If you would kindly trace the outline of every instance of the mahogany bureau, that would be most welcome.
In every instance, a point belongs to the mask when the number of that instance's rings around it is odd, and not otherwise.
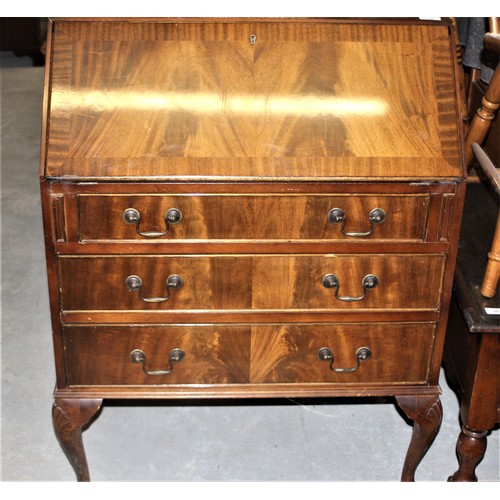
[[[465,185],[464,177],[458,70],[453,29],[449,21],[292,19],[154,19],[65,19],[51,21],[49,28],[41,167],[41,184],[57,380],[53,413],[55,432],[80,481],[90,479],[80,432],[107,398],[153,399],[391,396],[415,424],[401,478],[413,481],[416,468],[438,431],[442,414],[438,381],[451,291]]]

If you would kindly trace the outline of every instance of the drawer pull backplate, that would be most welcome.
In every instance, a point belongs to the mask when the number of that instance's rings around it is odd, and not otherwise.
[[[347,218],[344,211],[339,208],[333,208],[328,215],[328,219],[330,223],[335,224],[341,224],[341,231],[345,236],[352,237],[365,237],[370,235],[374,232],[375,224],[382,224],[386,219],[386,214],[384,210],[380,208],[376,208],[372,210],[369,214],[369,219],[371,227],[369,231],[365,232],[346,232],[345,227],[347,222]]]
[[[357,297],[347,296],[339,296],[340,283],[337,276],[333,274],[326,274],[322,279],[322,283],[325,288],[335,288],[335,299],[346,302],[354,302],[363,300],[366,296],[367,290],[371,289],[376,288],[379,283],[379,279],[376,275],[370,274],[365,276],[362,281],[363,291],[363,295]]]
[[[164,370],[151,371],[146,369],[146,355],[142,350],[138,349],[134,349],[130,354],[130,358],[133,363],[141,363],[144,374],[156,376],[166,375],[172,372],[173,368],[173,364],[183,361],[185,357],[185,352],[177,348],[170,351],[168,360],[169,364],[168,368]]]
[[[183,279],[179,275],[174,274],[169,276],[166,281],[166,285],[167,297],[159,297],[147,298],[142,295],[142,291],[143,281],[139,276],[133,275],[126,277],[125,283],[129,291],[137,291],[140,299],[145,302],[152,303],[159,303],[164,302],[169,300],[171,296],[171,290],[178,290],[183,287],[184,283]]]
[[[368,359],[371,357],[372,353],[371,349],[367,347],[360,347],[356,352],[356,366],[353,368],[333,368],[334,356],[332,350],[326,347],[322,348],[317,351],[317,356],[320,361],[325,361],[330,362],[330,370],[339,373],[350,373],[354,372],[358,370],[360,366],[360,362]]]
[[[135,229],[138,235],[148,238],[158,238],[167,234],[170,229],[170,226],[177,224],[182,220],[182,212],[176,208],[169,209],[165,214],[165,222],[166,228],[164,232],[145,231],[141,231],[140,228],[141,216],[139,211],[133,208],[128,208],[123,212],[122,219],[128,224],[135,224]]]

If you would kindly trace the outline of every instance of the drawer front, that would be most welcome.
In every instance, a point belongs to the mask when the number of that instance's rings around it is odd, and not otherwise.
[[[402,255],[280,255],[170,256],[95,256],[75,257],[63,256],[58,258],[60,285],[62,292],[61,303],[63,311],[106,310],[147,310],[166,311],[191,310],[292,310],[417,309],[438,310],[445,256],[440,254]],[[337,281],[336,287],[332,282],[333,276]]]
[[[325,239],[424,240],[429,200],[429,195],[282,195],[278,194],[258,195],[78,195],[79,237],[81,241],[129,240],[144,241],[161,239],[166,241],[193,240],[278,240]]]
[[[247,326],[222,327],[198,326],[177,326],[167,325],[162,327],[115,326],[99,327],[63,327],[63,333],[67,381],[68,385],[173,384],[215,384],[248,383],[251,329]],[[178,348],[186,355],[181,362],[170,361],[170,353]],[[132,361],[131,353],[137,350],[143,351],[145,359],[144,364]],[[143,370],[151,372],[168,371],[172,372],[165,375],[147,374]]]
[[[436,326],[432,323],[409,324],[367,323],[365,324],[295,325],[267,326],[257,331],[252,340],[250,378],[253,383],[292,383],[296,382],[313,383],[381,383],[385,382],[400,383],[421,383],[427,380],[432,354]]]
[[[267,325],[111,326],[106,327],[68,326],[63,329],[67,382],[69,386],[80,385],[267,384],[336,384],[357,383],[370,384],[389,383],[426,383],[432,356],[435,327],[434,323],[410,323],[404,324],[386,323],[372,324],[357,323],[353,324]],[[371,354],[358,362],[356,354],[361,348],[368,349]],[[330,350],[333,359],[321,359],[320,351]]]

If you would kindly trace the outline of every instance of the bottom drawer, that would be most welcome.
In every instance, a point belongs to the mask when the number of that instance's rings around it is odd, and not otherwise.
[[[428,378],[435,336],[435,323],[286,324],[229,325],[81,326],[64,326],[63,331],[67,386],[110,385],[187,385],[247,384],[382,383],[421,384]]]

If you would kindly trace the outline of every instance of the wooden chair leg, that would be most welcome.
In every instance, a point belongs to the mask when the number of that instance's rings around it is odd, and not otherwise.
[[[89,472],[82,439],[82,429],[92,418],[98,411],[102,404],[102,399],[70,399],[56,398],[53,405],[52,414],[53,423],[55,432],[60,444],[75,472],[78,481],[85,482],[90,481]]]
[[[488,261],[481,289],[481,294],[486,297],[490,298],[494,297],[500,277],[500,211],[499,213],[496,226],[495,233],[490,252],[488,254]]]
[[[481,106],[478,110],[472,121],[471,126],[467,134],[464,148],[465,160],[468,170],[470,170],[474,156],[472,145],[474,143],[482,144],[495,116],[495,113],[500,106],[500,97],[499,93],[500,85],[500,70],[497,68],[487,89],[486,93],[481,102]]]
[[[442,419],[442,406],[438,395],[432,396],[397,396],[396,399],[398,404],[407,416],[414,421],[413,433],[404,463],[401,479],[404,482],[413,482],[415,479],[415,472],[418,465],[433,442],[439,430]]]
[[[477,482],[478,479],[475,473],[476,467],[484,457],[487,445],[487,437],[488,431],[474,432],[463,426],[457,442],[457,453],[459,460],[459,469],[453,475],[448,478],[448,482]]]

